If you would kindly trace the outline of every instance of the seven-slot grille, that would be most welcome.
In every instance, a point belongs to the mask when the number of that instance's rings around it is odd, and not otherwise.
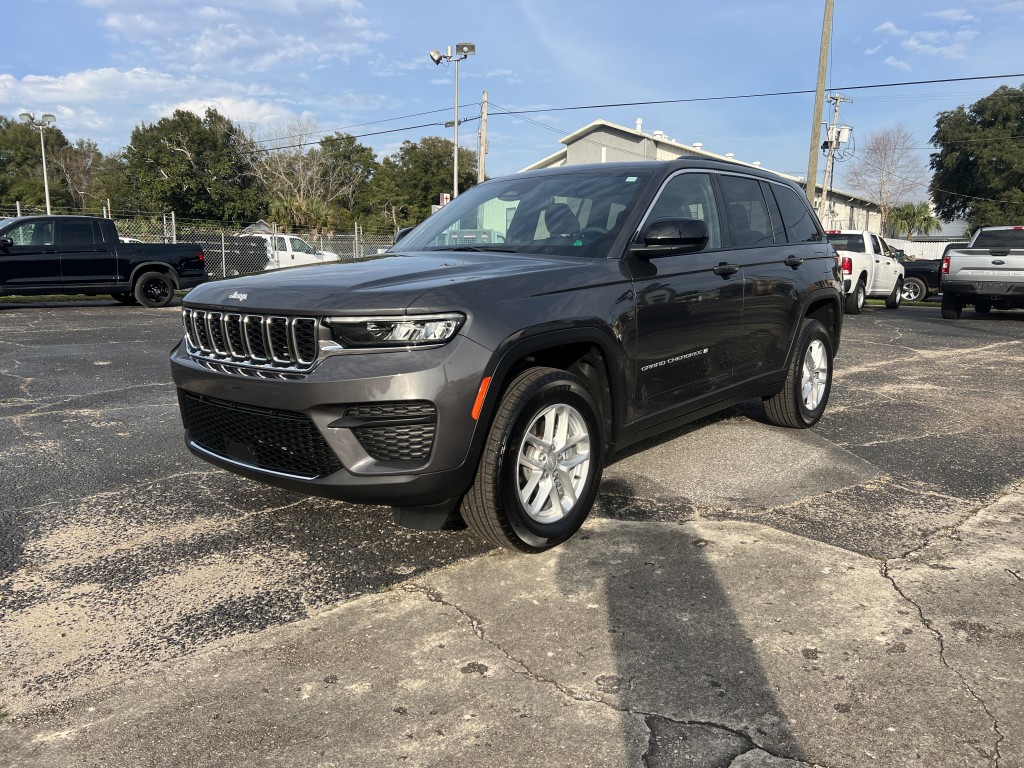
[[[319,351],[318,335],[319,323],[317,318],[253,314],[187,308],[183,308],[183,321],[190,356],[212,362],[278,370],[307,371],[315,364]]]

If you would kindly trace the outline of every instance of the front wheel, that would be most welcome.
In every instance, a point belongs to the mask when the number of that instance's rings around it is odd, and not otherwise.
[[[900,278],[895,285],[891,293],[885,298],[885,305],[887,309],[898,309],[903,297],[903,282]]]
[[[773,396],[764,399],[765,414],[774,425],[796,428],[807,428],[813,426],[823,415],[829,397],[832,379],[834,350],[832,340],[822,323],[816,320],[804,319],[797,342],[793,349],[783,389]]]
[[[142,305],[149,308],[160,308],[169,305],[174,296],[174,284],[167,275],[159,272],[147,272],[140,276],[134,288],[134,298]]]
[[[515,379],[504,394],[490,430],[474,483],[462,501],[461,516],[472,530],[491,544],[528,553],[542,552],[566,541],[580,528],[596,499],[604,458],[603,430],[594,398],[579,378],[559,369],[537,368],[528,370]]]
[[[847,314],[859,314],[862,312],[866,298],[866,288],[863,281],[858,281],[850,294],[846,296],[844,309]]]

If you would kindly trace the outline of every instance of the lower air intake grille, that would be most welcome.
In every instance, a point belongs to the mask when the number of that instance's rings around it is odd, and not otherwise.
[[[346,413],[346,420],[357,420],[361,424],[352,430],[360,444],[370,457],[378,461],[409,461],[422,462],[428,458],[433,444],[436,425],[436,409],[431,403],[421,402],[405,403],[383,403],[365,404],[349,408]]]
[[[303,414],[247,406],[197,395],[179,390],[179,400],[184,420],[192,441],[206,451],[243,464],[267,470],[309,478],[325,476],[342,469],[342,465],[310,419]]]

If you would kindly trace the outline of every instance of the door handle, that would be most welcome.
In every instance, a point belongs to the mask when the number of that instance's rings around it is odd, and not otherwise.
[[[727,277],[732,275],[739,271],[739,265],[731,264],[727,264],[726,262],[722,262],[713,269],[713,270],[716,275]]]
[[[789,256],[784,260],[784,264],[791,267],[795,269],[804,263],[804,259],[793,256]]]

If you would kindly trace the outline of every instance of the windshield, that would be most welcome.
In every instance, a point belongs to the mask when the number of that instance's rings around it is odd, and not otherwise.
[[[394,246],[390,251],[435,250],[461,250],[555,254],[594,257],[607,256],[607,247],[619,232],[627,211],[651,174],[603,170],[575,173],[525,175],[492,181],[472,188],[442,208]]]

